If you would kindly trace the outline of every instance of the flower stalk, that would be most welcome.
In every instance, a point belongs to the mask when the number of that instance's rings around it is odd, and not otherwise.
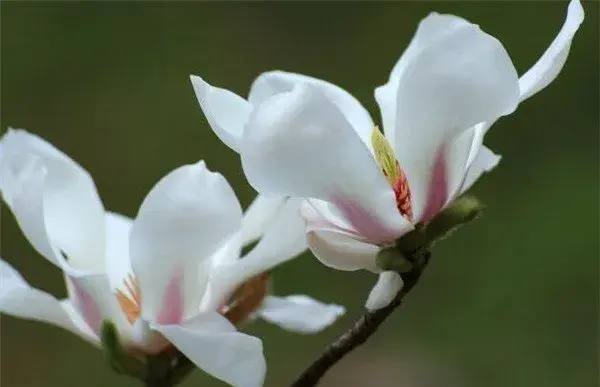
[[[308,387],[315,386],[328,370],[349,353],[357,347],[364,343],[376,332],[379,327],[393,312],[397,308],[402,304],[405,297],[414,287],[418,282],[424,269],[427,265],[431,254],[427,249],[419,249],[411,256],[406,258],[413,263],[412,270],[406,273],[401,274],[404,282],[404,286],[389,305],[383,308],[373,311],[368,311],[355,323],[353,327],[341,336],[326,349],[321,356],[306,369],[291,385],[291,387]]]
[[[396,270],[402,278],[404,284],[390,303],[383,308],[372,311],[368,311],[346,332],[335,341],[292,383],[290,387],[310,387],[315,386],[328,370],[349,353],[356,348],[367,341],[377,330],[382,323],[402,304],[405,298],[417,284],[429,262],[431,255],[430,248],[437,241],[443,238],[451,232],[479,217],[484,207],[482,203],[472,196],[465,196],[458,199],[425,225],[420,225],[413,231],[400,238],[394,245],[383,248],[377,257],[377,261],[382,270]]]

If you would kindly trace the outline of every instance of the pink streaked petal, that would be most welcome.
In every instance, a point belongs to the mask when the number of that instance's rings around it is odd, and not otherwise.
[[[420,220],[424,222],[430,220],[446,203],[448,199],[448,175],[446,165],[447,160],[446,155],[445,148],[441,147],[437,154],[430,179],[429,189],[427,195],[427,199],[425,203],[425,207],[420,218]]]
[[[181,271],[178,270],[166,286],[162,306],[157,317],[157,322],[160,324],[177,324],[181,322],[183,318],[184,312],[183,287],[182,288],[183,280],[183,276],[181,275]]]
[[[70,281],[73,291],[74,306],[83,318],[89,327],[96,335],[100,335],[102,326],[103,316],[96,302],[77,278],[71,278]]]
[[[94,333],[99,335],[104,320],[108,320],[115,324],[119,332],[128,334],[131,327],[114,294],[112,288],[106,275],[102,274],[83,274],[72,271],[66,272],[66,282],[70,297],[73,303],[74,308]]]
[[[334,219],[334,214],[331,212],[332,204],[326,202],[309,199],[304,201],[301,207],[301,215],[305,222],[306,228],[306,232],[325,230],[326,231],[331,231],[343,234],[359,240],[364,239],[357,230],[353,229],[351,225],[344,219],[336,217]]]
[[[131,229],[129,243],[132,270],[139,283],[141,295],[141,317],[150,322],[156,322],[159,317],[163,320],[175,320],[188,318],[197,314],[205,292],[209,268],[211,267],[210,257],[222,247],[234,233],[241,229],[242,211],[233,190],[222,175],[210,171],[202,161],[195,164],[182,166],[170,172],[155,185],[143,201]]]
[[[381,222],[379,222],[377,217],[359,204],[347,198],[337,196],[333,196],[331,200],[341,212],[348,221],[357,232],[372,243],[380,243],[392,241],[396,239],[400,236],[397,230],[391,229]]]
[[[401,62],[396,66],[384,91],[378,90],[378,99],[382,104],[382,109],[391,109],[382,113],[384,118],[388,116],[385,123],[395,125],[384,129],[387,137],[393,139],[392,145],[396,153],[397,158],[409,181],[416,221],[438,210],[445,194],[434,190],[435,195],[430,196],[432,173],[435,168],[439,149],[467,129],[481,122],[494,120],[515,110],[518,102],[519,92],[516,71],[505,49],[498,40],[483,31],[476,25],[450,15],[430,14],[420,25],[414,41]],[[460,166],[457,172],[446,176],[445,180],[451,184],[462,179],[466,163],[457,161],[451,149],[446,149],[447,162]],[[426,208],[429,199],[434,207]],[[465,154],[471,142],[466,141]],[[439,175],[435,178],[441,185],[442,180]],[[464,153],[460,160],[467,159]],[[425,208],[431,213],[425,215]]]
[[[97,344],[98,339],[89,329],[73,309],[67,305],[68,301],[59,301],[52,295],[43,291],[30,286],[30,285],[18,272],[15,268],[0,258],[0,313],[20,318],[48,323],[62,328],[72,332],[92,343]]]
[[[296,84],[291,92],[278,94],[265,101],[256,108],[246,126],[241,154],[244,171],[250,184],[259,192],[320,200],[340,204],[341,217],[350,217],[356,228],[366,232],[365,237],[372,236],[375,242],[395,239],[404,229],[407,222],[397,209],[395,194],[369,149],[357,134],[340,109],[321,88],[309,83]],[[370,134],[374,128],[366,128]]]

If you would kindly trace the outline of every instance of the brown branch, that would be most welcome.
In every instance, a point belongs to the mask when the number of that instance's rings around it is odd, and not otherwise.
[[[410,255],[410,260],[413,264],[413,268],[410,272],[402,274],[404,285],[391,303],[387,306],[381,309],[371,312],[367,312],[356,322],[352,328],[341,336],[326,349],[322,355],[299,376],[291,385],[291,387],[310,387],[315,386],[328,370],[349,353],[357,347],[365,342],[376,332],[379,327],[392,313],[395,309],[401,305],[405,297],[413,288],[418,283],[419,279],[429,260],[430,254],[428,250],[418,250]]]

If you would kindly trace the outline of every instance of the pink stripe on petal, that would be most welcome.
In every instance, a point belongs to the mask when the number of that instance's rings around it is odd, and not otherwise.
[[[77,278],[69,277],[69,279],[72,285],[74,301],[74,306],[83,318],[91,330],[98,335],[100,335],[102,327],[103,319],[100,309],[93,298],[79,281]]]
[[[448,175],[446,167],[446,154],[445,149],[443,146],[437,153],[431,176],[425,209],[421,218],[422,222],[428,221],[436,215],[439,210],[441,210],[448,200]]]
[[[354,237],[360,240],[362,237],[357,230],[346,228],[348,227],[342,227],[331,221],[321,213],[312,204],[308,204],[308,207],[303,207],[301,211],[301,215],[304,221],[306,227],[305,232],[317,231],[322,230],[327,230],[337,232]]]
[[[333,196],[330,201],[337,206],[347,220],[354,228],[358,233],[372,243],[379,243],[396,240],[398,233],[388,229],[385,225],[381,224],[376,217],[357,203],[345,198],[337,196]]]
[[[179,324],[182,320],[184,311],[183,294],[183,277],[180,271],[177,271],[166,286],[161,309],[157,317],[157,322],[160,324]]]

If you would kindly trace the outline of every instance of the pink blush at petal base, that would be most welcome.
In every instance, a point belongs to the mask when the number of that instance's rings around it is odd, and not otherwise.
[[[424,222],[429,220],[435,216],[437,212],[443,208],[448,199],[448,176],[446,168],[446,154],[445,149],[443,146],[437,153],[431,176],[427,198],[427,200],[421,221]]]
[[[74,305],[92,331],[99,336],[101,333],[103,317],[99,307],[93,298],[79,282],[77,278],[68,277],[68,281],[71,282],[75,304]]]
[[[182,321],[184,310],[182,290],[183,282],[183,277],[180,271],[177,271],[166,286],[162,304],[160,311],[157,317],[157,322],[160,324],[178,324]]]
[[[380,243],[392,241],[396,239],[398,233],[393,230],[388,229],[386,226],[381,224],[373,215],[356,203],[348,199],[337,196],[333,196],[330,201],[337,206],[347,220],[358,233],[372,243]]]

